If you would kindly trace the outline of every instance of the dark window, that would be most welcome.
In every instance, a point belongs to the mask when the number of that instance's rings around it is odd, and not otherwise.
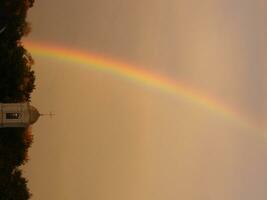
[[[6,113],[6,119],[19,119],[20,118],[20,114],[18,113]]]

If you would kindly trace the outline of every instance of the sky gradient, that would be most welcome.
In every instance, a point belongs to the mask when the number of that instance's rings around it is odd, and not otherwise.
[[[67,200],[80,199],[109,200],[166,200],[170,199],[199,200],[215,199],[220,200],[252,199],[265,200],[267,196],[265,188],[267,177],[265,170],[267,166],[266,132],[254,131],[190,101],[163,93],[159,90],[129,81],[117,76],[88,68],[81,68],[78,63],[68,62],[41,56],[33,52],[37,82],[37,88],[33,95],[32,103],[42,112],[53,111],[57,115],[52,119],[41,118],[34,127],[35,140],[30,152],[30,162],[24,167],[34,199]],[[182,83],[204,95],[213,97],[250,120],[254,126],[264,130],[266,119],[266,68],[266,54],[265,23],[267,17],[265,13],[266,4],[259,0],[233,0],[200,1],[173,0],[113,1],[101,0],[95,1],[77,0],[74,4],[62,0],[52,1],[37,1],[28,15],[34,29],[27,40],[62,46],[82,52],[90,52],[134,66],[142,66],[142,69]]]

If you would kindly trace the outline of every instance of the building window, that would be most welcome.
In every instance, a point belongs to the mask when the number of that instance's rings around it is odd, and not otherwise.
[[[6,113],[6,119],[19,119],[20,117],[20,113]]]

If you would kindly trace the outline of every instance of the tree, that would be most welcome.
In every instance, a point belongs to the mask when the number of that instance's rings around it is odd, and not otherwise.
[[[0,171],[3,170],[10,170],[14,169],[19,166],[25,164],[28,160],[28,150],[31,145],[33,141],[33,136],[30,128],[3,128],[5,129],[1,129],[0,140]]]
[[[8,0],[4,1],[0,1],[0,29],[4,28],[4,30],[1,34],[0,40],[6,43],[10,43],[11,44],[19,42],[19,40],[23,37],[21,36],[27,35],[30,31],[31,29],[29,24],[26,20],[27,12],[29,8],[33,6],[34,0]]]
[[[30,95],[35,87],[34,82],[35,82],[35,78],[34,71],[30,68],[33,64],[33,60],[31,56],[22,45],[11,48],[4,52],[5,47],[3,43],[0,47],[0,102],[13,102],[30,101]]]
[[[16,169],[11,173],[5,176],[2,176],[0,184],[0,191],[1,195],[0,196],[0,200],[28,200],[31,196],[27,186],[27,181],[23,176],[22,178],[22,174],[21,170]]]
[[[34,0],[1,0],[0,3],[0,80],[0,102],[2,103],[23,102],[30,101],[30,96],[35,87],[35,78],[34,71],[30,68],[33,64],[33,60],[31,56],[21,43],[21,38],[29,33],[31,29],[29,24],[26,19],[28,9],[33,6]],[[30,198],[30,194],[27,187],[27,180],[22,177],[22,172],[17,168],[28,161],[28,148],[31,146],[33,138],[31,131],[29,128],[8,128],[0,129],[0,200],[26,200]]]

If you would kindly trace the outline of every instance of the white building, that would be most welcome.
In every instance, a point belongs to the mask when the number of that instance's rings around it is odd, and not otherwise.
[[[39,111],[28,103],[0,103],[0,128],[11,127],[26,127],[36,122],[40,116],[40,115]]]

